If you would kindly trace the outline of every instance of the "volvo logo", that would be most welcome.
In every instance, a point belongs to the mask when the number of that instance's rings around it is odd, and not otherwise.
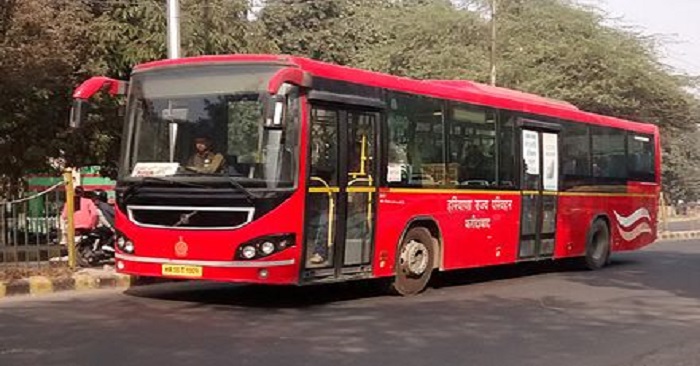
[[[182,214],[179,216],[179,220],[174,224],[173,223],[173,227],[175,227],[183,225],[188,225],[190,222],[190,218],[199,212],[197,211],[193,211],[191,212],[186,214]]]

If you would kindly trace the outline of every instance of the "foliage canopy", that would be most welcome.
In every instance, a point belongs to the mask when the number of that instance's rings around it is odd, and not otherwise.
[[[68,132],[66,124],[72,88],[92,73],[127,79],[133,64],[165,57],[166,15],[163,0],[96,0],[3,0],[0,9],[0,126],[0,172],[4,180],[16,180],[28,171],[48,168],[48,157],[64,156],[74,164],[114,165],[117,158],[121,122],[113,102],[98,103],[102,114],[80,131]],[[491,19],[486,0],[463,0],[456,5],[449,0],[269,0],[253,15],[249,0],[181,0],[183,56],[234,53],[288,53],[415,78],[470,79],[486,83],[489,77]],[[633,30],[611,26],[602,12],[577,5],[567,0],[498,0],[496,58],[498,85],[569,101],[584,110],[658,124],[663,132],[665,189],[673,199],[697,199],[700,192],[700,150],[696,125],[700,123],[698,98],[688,91],[695,79],[678,73],[659,61],[660,41]]]

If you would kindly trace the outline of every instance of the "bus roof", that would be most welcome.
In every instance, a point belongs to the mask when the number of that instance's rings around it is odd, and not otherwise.
[[[202,56],[185,58],[160,60],[138,65],[133,70],[141,71],[153,68],[202,64],[237,63],[243,62],[252,63],[272,63],[298,67],[314,76],[388,89],[398,91],[460,101],[467,103],[580,122],[632,130],[642,133],[658,134],[658,127],[652,124],[635,122],[583,111],[570,103],[510,89],[492,86],[466,80],[418,80],[328,63],[302,57],[283,55],[261,55],[238,54],[234,55]]]

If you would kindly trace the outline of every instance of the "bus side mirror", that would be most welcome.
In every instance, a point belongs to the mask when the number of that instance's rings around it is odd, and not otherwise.
[[[70,114],[69,125],[72,129],[80,127],[87,117],[87,113],[89,108],[88,100],[101,91],[105,91],[114,96],[125,95],[128,88],[128,82],[100,76],[95,76],[85,81],[73,91],[73,103]]]
[[[88,104],[86,100],[82,99],[74,99],[70,113],[69,126],[72,128],[77,128],[81,126],[83,121],[85,121],[87,117],[88,108]]]
[[[280,129],[284,128],[286,100],[286,96],[277,94],[271,96],[268,100],[266,108],[265,115],[264,127],[267,129]]]

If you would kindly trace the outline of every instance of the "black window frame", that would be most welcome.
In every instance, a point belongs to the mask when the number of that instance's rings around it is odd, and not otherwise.
[[[468,103],[459,101],[448,101],[445,106],[445,128],[446,135],[449,131],[449,136],[445,136],[446,147],[445,150],[446,155],[445,159],[446,169],[449,169],[451,164],[458,164],[457,183],[455,187],[462,189],[494,189],[500,186],[499,173],[499,151],[500,145],[498,137],[499,129],[499,118],[498,109]],[[488,185],[474,185],[462,184],[460,177],[462,175],[465,168],[460,161],[453,161],[453,132],[454,112],[456,108],[466,110],[472,113],[484,113],[484,121],[492,121],[493,130],[488,130],[493,132],[492,139],[493,139],[492,150],[491,167],[486,171],[491,170],[492,176],[487,178]],[[476,135],[473,134],[469,135],[462,133],[465,140],[470,140],[470,144]],[[479,181],[485,179],[475,179]],[[479,137],[480,141],[483,138]]]
[[[310,92],[338,97],[351,104],[356,100],[373,102],[373,107],[383,110],[378,136],[379,170],[379,184],[384,187],[437,189],[446,188],[472,190],[476,188],[487,190],[518,190],[521,182],[520,172],[522,163],[518,159],[520,154],[519,119],[532,120],[550,124],[558,124],[563,127],[559,133],[560,191],[574,190],[582,186],[597,186],[599,191],[616,190],[630,181],[649,182],[657,182],[658,178],[656,173],[657,157],[655,138],[653,134],[635,132],[631,130],[574,121],[504,109],[495,108],[478,104],[391,89],[370,86],[343,81],[314,77]],[[422,184],[386,181],[390,159],[391,128],[390,124],[391,116],[396,107],[392,100],[393,96],[428,99],[439,106],[442,112],[441,119],[442,137],[442,162],[428,164],[442,164],[445,178],[450,174],[449,170],[452,159],[451,115],[453,106],[458,105],[469,109],[485,111],[494,121],[493,179],[488,186],[477,187],[446,182],[439,184]],[[624,176],[612,177],[606,176],[596,177],[593,173],[594,153],[593,148],[594,128],[623,133],[624,137],[625,172]],[[584,174],[567,174],[565,167],[567,157],[565,148],[568,131],[572,127],[578,129],[585,129],[587,134],[587,166]],[[651,151],[651,171],[640,173],[632,171],[629,148],[629,141],[634,135],[648,137]],[[507,156],[511,156],[511,184],[506,184],[503,180],[505,160]],[[503,131],[507,128],[511,130],[510,151],[504,151]],[[510,121],[512,125],[506,126]]]
[[[634,131],[627,131],[627,136],[626,140],[627,148],[627,172],[628,180],[635,182],[657,182],[656,169],[657,162],[656,145],[654,135],[642,133],[638,133]],[[630,140],[636,137],[640,137],[648,139],[648,145],[650,149],[650,164],[649,171],[635,171],[633,168],[632,155],[630,149]]]
[[[393,116],[400,116],[406,118],[408,123],[407,130],[414,129],[405,136],[408,140],[405,144],[404,151],[407,165],[412,166],[417,165],[421,171],[424,165],[441,165],[442,175],[446,178],[448,171],[446,161],[448,148],[446,130],[446,100],[423,95],[413,94],[397,91],[387,90],[386,127],[386,131],[383,151],[387,151],[385,167],[394,162],[390,161],[392,137],[393,132],[391,121]],[[402,111],[400,101],[404,100],[404,105],[413,106],[420,105],[419,99],[425,101],[426,110],[433,109],[440,111],[440,122],[430,121],[430,130],[421,132],[433,132],[435,126],[439,126],[439,131],[432,135],[438,135],[442,143],[437,145],[441,149],[438,162],[428,162],[424,164],[425,156],[421,155],[418,164],[411,163],[418,157],[412,155],[418,150],[416,139],[418,123],[425,123],[416,118],[411,108],[405,109],[410,113],[400,113],[396,111]],[[438,181],[434,184],[422,182],[411,182],[412,177],[407,177],[409,181],[393,182],[388,182],[387,175],[383,172],[381,183],[389,187],[406,188],[438,188],[455,187],[451,183]],[[433,104],[433,108],[429,108],[429,102]],[[406,100],[413,100],[407,104]],[[408,172],[413,175],[415,171]]]

